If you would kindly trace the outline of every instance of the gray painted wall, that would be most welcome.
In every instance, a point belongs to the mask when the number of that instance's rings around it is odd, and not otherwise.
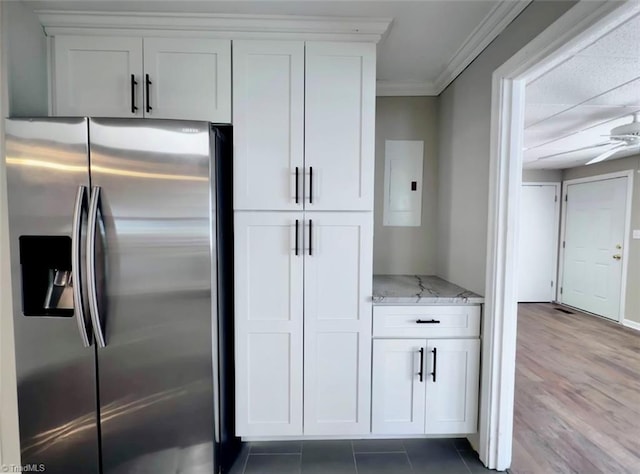
[[[606,161],[598,164],[565,170],[563,174],[563,180],[575,179],[596,176],[619,171],[635,170],[632,203],[631,229],[640,229],[640,155],[635,156],[621,159]],[[640,323],[640,281],[640,240],[630,240],[629,256],[627,280],[627,292],[624,318],[639,323]]]
[[[520,14],[440,96],[439,111],[439,159],[438,182],[439,186],[437,230],[437,275],[481,294],[485,293],[490,147],[491,93],[492,73],[519,50],[576,3],[561,0],[552,2],[535,1]]]
[[[549,183],[560,183],[563,178],[563,170],[523,170],[522,182]]]
[[[34,13],[20,1],[2,1],[2,46],[5,50],[8,74],[7,81],[9,105],[7,114],[13,117],[36,116],[48,116],[47,46],[46,39],[42,27]]]
[[[435,273],[436,249],[437,180],[437,97],[378,97],[376,103],[375,193],[374,236],[374,259],[373,268],[375,274],[431,274]],[[424,140],[422,218],[420,227],[391,227],[383,226],[385,140]]]

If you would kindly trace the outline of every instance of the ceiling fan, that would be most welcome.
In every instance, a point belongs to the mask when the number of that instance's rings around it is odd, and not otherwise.
[[[609,149],[586,163],[588,165],[597,163],[605,160],[611,157],[615,154],[625,149],[636,147],[640,145],[640,113],[635,113],[633,117],[632,123],[616,127],[611,130],[609,137],[609,141],[595,146],[600,146],[613,145]]]
[[[624,150],[636,147],[640,147],[640,112],[633,114],[633,119],[632,123],[627,124],[615,127],[611,130],[609,135],[604,135],[610,139],[605,142],[551,155],[541,159],[555,158],[560,155],[602,147],[608,147],[604,152],[587,162],[586,165],[589,165],[601,162],[611,157],[617,153]]]

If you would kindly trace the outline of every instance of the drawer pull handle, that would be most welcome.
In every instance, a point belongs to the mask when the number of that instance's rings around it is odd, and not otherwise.
[[[424,320],[418,319],[417,321],[416,319],[416,324],[438,324],[442,321],[433,319],[429,320]]]
[[[419,350],[420,356],[420,369],[418,374],[419,376],[419,381],[423,383],[424,375],[424,348],[420,348]]]

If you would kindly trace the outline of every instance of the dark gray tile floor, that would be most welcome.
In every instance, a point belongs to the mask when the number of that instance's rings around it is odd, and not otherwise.
[[[246,443],[230,474],[420,474],[474,474],[482,472],[490,472],[480,462],[477,455],[465,439],[392,439],[388,440],[362,440],[263,442]]]

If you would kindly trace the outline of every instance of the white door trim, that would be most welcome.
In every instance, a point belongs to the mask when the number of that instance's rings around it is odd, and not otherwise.
[[[511,465],[513,426],[515,362],[517,326],[517,253],[520,186],[522,182],[525,86],[527,82],[535,79],[611,30],[640,12],[640,2],[597,2],[582,0],[495,71],[492,80],[492,96],[487,264],[482,358],[483,374],[481,385],[480,421],[478,437],[472,437],[471,441],[478,450],[481,459],[489,468],[503,470]]]
[[[617,172],[582,178],[579,178],[563,181],[562,186],[562,201],[565,202],[568,190],[568,186],[573,185],[626,177],[626,198],[625,221],[622,255],[622,269],[620,296],[620,307],[617,322],[622,323],[625,319],[626,293],[630,240],[632,207],[634,170],[627,170],[625,171]],[[562,301],[559,291],[561,282],[563,281],[564,267],[564,255],[565,249],[560,247],[561,258],[559,259],[557,292],[556,297],[558,301]],[[560,242],[564,242],[566,233],[567,206],[562,206],[561,221],[561,235]]]
[[[555,299],[557,300],[560,277],[561,276],[558,271],[559,259],[559,247],[561,240],[560,236],[561,232],[561,216],[562,182],[527,182],[522,182],[522,186],[552,186],[555,188],[557,199],[555,203],[555,209],[554,220],[556,232],[554,242],[554,247],[556,250],[553,268],[555,269],[554,276],[554,291]]]

